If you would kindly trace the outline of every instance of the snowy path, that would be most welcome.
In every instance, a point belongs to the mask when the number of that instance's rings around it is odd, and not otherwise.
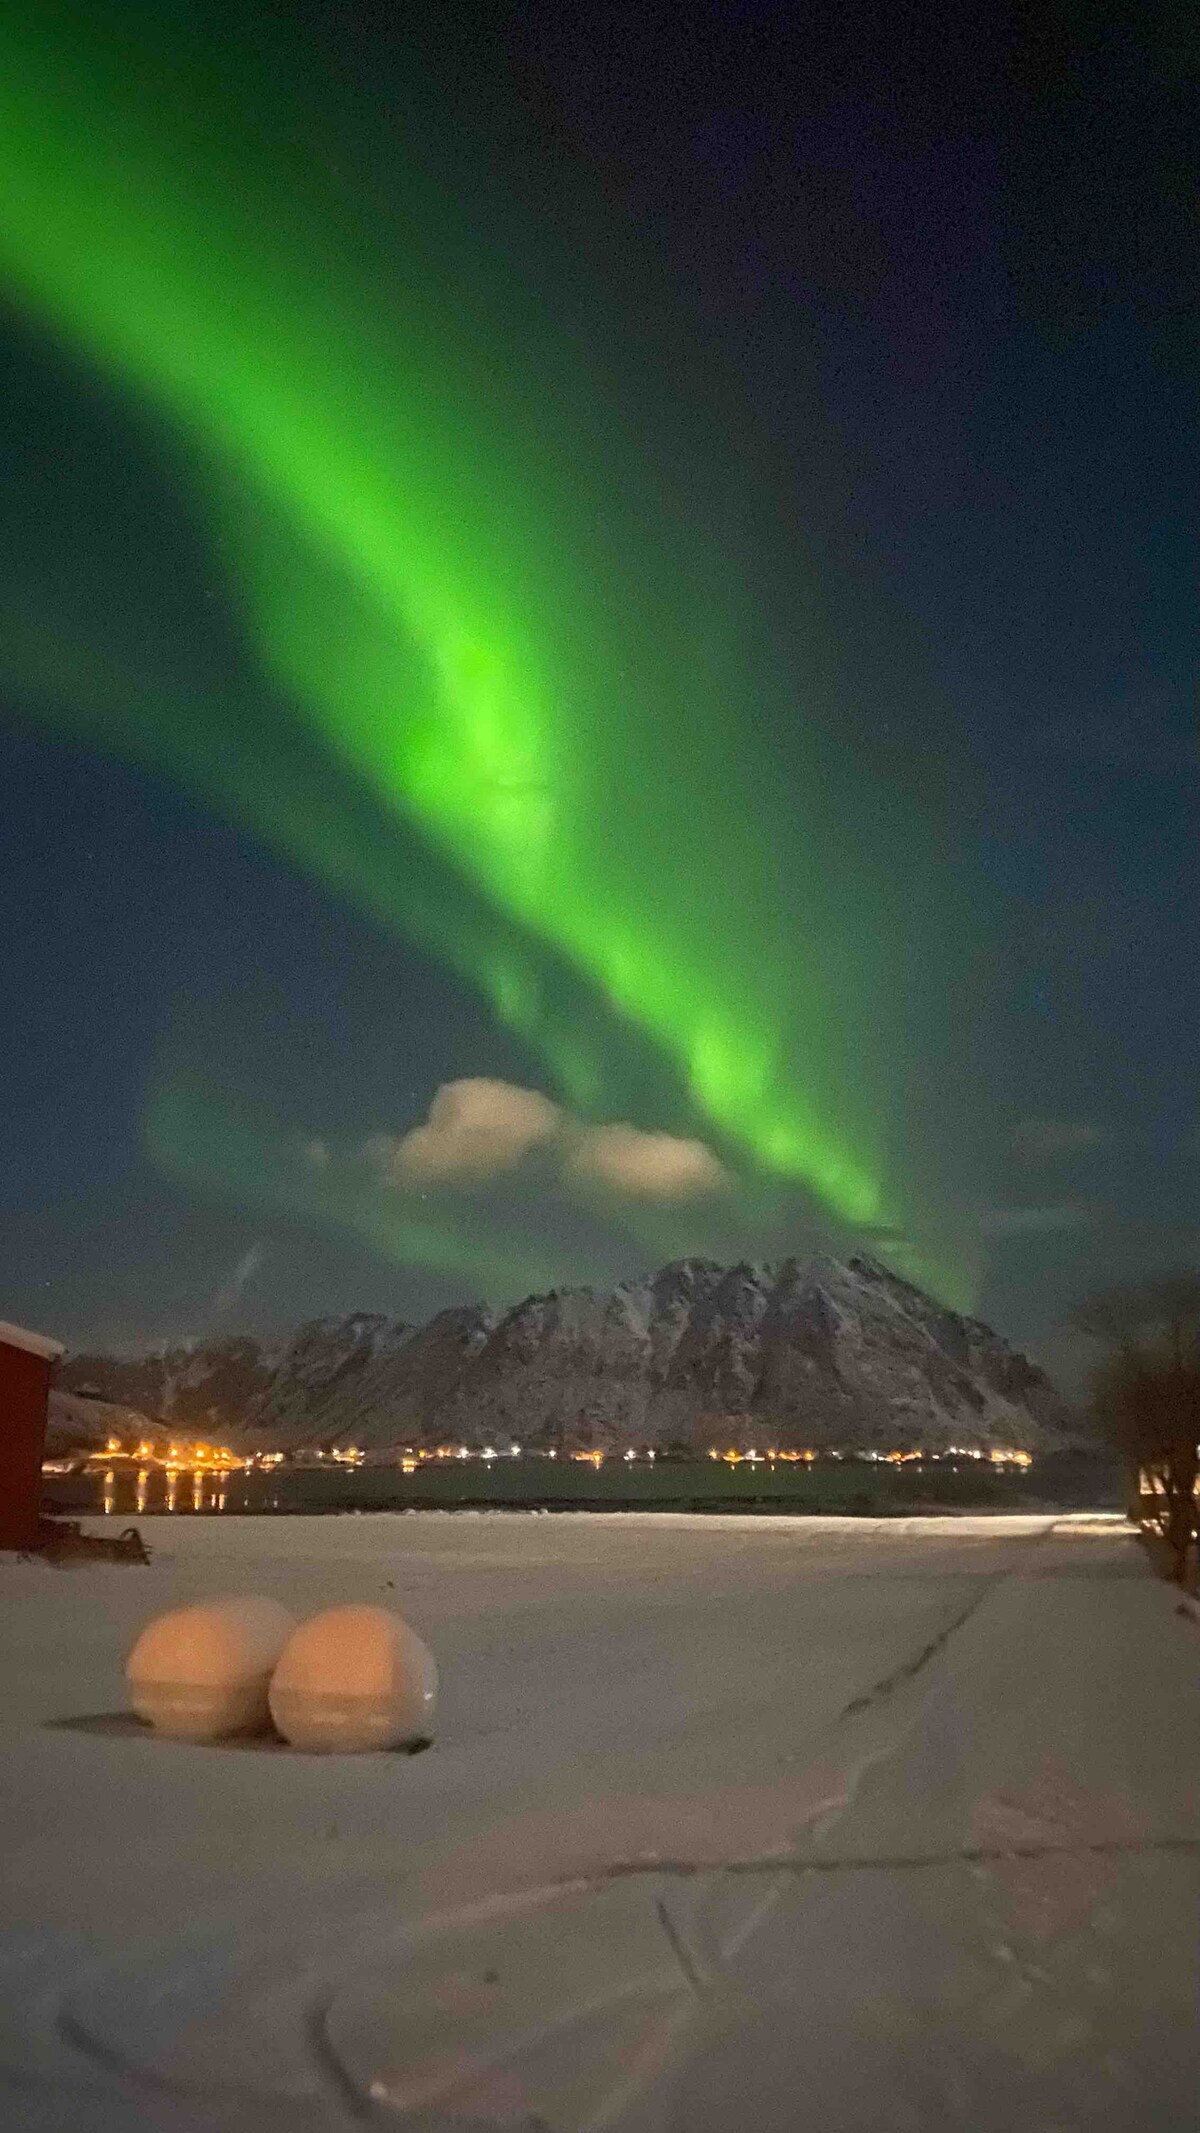
[[[0,1806],[7,1843],[0,1911],[0,2065],[10,2086],[9,2124],[34,2128],[326,2128],[368,2119],[409,2127],[601,2128],[852,2127],[1177,2124],[1198,2060],[1178,2021],[1198,1992],[1195,1916],[1200,1841],[1200,1643],[1114,1521],[1028,1518],[890,1521],[429,1515],[414,1517],[146,1520],[152,1568],[58,1571],[6,1562],[0,1649]],[[438,1741],[421,1756],[320,1759],[266,1746],[201,1750],[152,1740],[122,1719],[121,1654],[145,1614],[195,1595],[270,1591],[302,1613],[344,1598],[396,1604],[433,1644],[444,1678]]]

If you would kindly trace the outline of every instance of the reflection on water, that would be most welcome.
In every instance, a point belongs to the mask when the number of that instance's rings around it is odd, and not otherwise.
[[[895,1469],[790,1466],[766,1475],[746,1460],[736,1467],[707,1460],[629,1464],[507,1459],[483,1466],[451,1460],[373,1467],[217,1468],[170,1467],[135,1457],[126,1461],[103,1454],[84,1472],[53,1470],[46,1479],[44,1499],[49,1514],[77,1518],[105,1514],[120,1521],[162,1513],[355,1512],[427,1508],[598,1509],[636,1508],[697,1511],[778,1507],[779,1511],[910,1509],[921,1496],[897,1495]],[[999,1485],[1008,1508],[1023,1507],[1026,1475],[1014,1467],[1004,1475],[954,1472],[920,1478],[921,1491],[943,1483],[937,1502],[997,1508]],[[1046,1492],[1062,1505],[1104,1509],[1119,1501],[1120,1475],[1098,1482],[1088,1472],[1064,1489],[1046,1491],[1035,1468],[1031,1487],[1039,1503]],[[989,1493],[971,1495],[982,1477]]]
[[[94,1489],[96,1506],[106,1516],[249,1510],[273,1507],[272,1498],[264,1490],[264,1477],[239,1472],[191,1471],[153,1467],[94,1470],[79,1478],[79,1486]]]

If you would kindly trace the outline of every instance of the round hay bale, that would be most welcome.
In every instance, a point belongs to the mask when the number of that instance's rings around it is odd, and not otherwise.
[[[327,1610],[301,1625],[288,1642],[270,1683],[270,1713],[279,1732],[295,1747],[312,1751],[354,1753],[413,1745],[431,1738],[437,1691],[437,1668],[432,1654],[417,1633],[399,1615],[372,1605],[351,1605]]]
[[[296,1625],[294,1615],[273,1599],[249,1596],[228,1598],[173,1610],[146,1623],[130,1651],[125,1668],[129,1698],[135,1712],[161,1733],[181,1740],[204,1742],[269,1730],[268,1691],[272,1672]]]

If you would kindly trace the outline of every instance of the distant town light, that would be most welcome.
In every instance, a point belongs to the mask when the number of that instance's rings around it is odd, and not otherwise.
[[[46,1474],[67,1471],[79,1463],[87,1473],[105,1477],[106,1498],[112,1492],[111,1475],[117,1462],[128,1462],[138,1470],[139,1493],[144,1499],[153,1473],[163,1472],[169,1485],[176,1472],[190,1473],[196,1483],[201,1474],[273,1469],[288,1461],[297,1465],[326,1460],[354,1468],[364,1463],[368,1453],[357,1445],[332,1449],[265,1450],[239,1455],[230,1448],[180,1442],[156,1447],[149,1439],[124,1450],[118,1437],[109,1437],[104,1445],[63,1460],[49,1459],[43,1464]],[[1027,1471],[1035,1462],[1035,1455],[1021,1447],[951,1445],[938,1448],[796,1448],[775,1446],[742,1450],[732,1444],[726,1448],[707,1446],[708,1459],[729,1464],[843,1462],[927,1465],[972,1460],[1002,1472]],[[631,1465],[641,1459],[654,1463],[661,1448],[635,1444],[604,1450],[541,1445],[530,1449],[515,1440],[508,1445],[479,1447],[456,1445],[395,1447],[389,1456],[407,1475],[426,1460],[479,1458],[489,1464],[501,1457],[567,1458],[599,1468],[609,1456]]]

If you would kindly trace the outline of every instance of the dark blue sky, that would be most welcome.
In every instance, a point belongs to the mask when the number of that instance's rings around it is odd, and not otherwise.
[[[442,115],[443,180],[519,252],[578,340],[581,373],[655,449],[691,512],[718,524],[783,664],[825,661],[883,818],[919,783],[937,799],[916,833],[936,837],[953,898],[921,916],[910,985],[940,990],[914,1103],[949,1186],[988,1241],[982,1315],[1054,1357],[1062,1312],[1088,1285],[1200,1258],[1196,846],[1198,41],[1182,17],[1112,19],[1097,7],[1046,11],[1039,31],[899,11],[878,31],[836,9],[599,7],[586,1],[444,17],[425,36],[384,9],[295,8],[290,27],[316,81],[331,58],[383,124],[404,128],[422,84]],[[273,1106],[363,1133],[415,1125],[439,1084],[469,1074],[542,1087],[540,1067],[460,980],[364,921],[158,780],[54,735],[14,681],[0,729],[0,983],[8,1020],[0,1113],[0,1314],[86,1341],[137,1342],[237,1325],[275,1329],[322,1310],[385,1308],[416,1316],[479,1286],[453,1267],[391,1267],[352,1237],[164,1179],[142,1148],[147,1080],[180,1029],[211,1032],[239,1088],[269,1080]],[[77,618],[89,602],[143,670],[237,685],[237,652],[158,439],[14,315],[6,333],[3,536],[21,595]],[[637,1272],[645,1253],[605,1231],[583,1253],[598,1272]],[[563,1217],[527,1202],[520,1219],[558,1245]],[[202,9],[218,55],[226,17]],[[583,1247],[562,1237],[565,1276]]]

